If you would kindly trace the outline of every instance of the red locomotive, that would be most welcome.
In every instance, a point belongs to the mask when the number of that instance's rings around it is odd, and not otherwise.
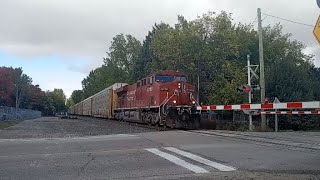
[[[167,126],[173,128],[198,128],[200,124],[200,115],[196,110],[195,87],[187,82],[187,78],[183,73],[169,70],[162,70],[164,71],[159,71],[147,77],[140,80],[133,84],[124,86],[116,90],[119,102],[118,107],[114,109],[114,118],[127,121]]]
[[[187,78],[183,73],[174,71],[164,70],[165,71],[160,71],[138,81],[134,84],[128,85],[124,83],[116,83],[93,95],[69,108],[69,114],[108,118],[135,122],[167,126],[173,128],[182,128],[191,129],[198,128],[200,124],[200,115],[196,110],[195,90],[194,86],[187,82]]]

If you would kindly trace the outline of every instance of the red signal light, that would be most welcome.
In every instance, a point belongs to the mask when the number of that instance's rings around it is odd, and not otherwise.
[[[251,87],[248,85],[243,86],[245,87],[245,91],[248,92],[252,91],[251,90]]]

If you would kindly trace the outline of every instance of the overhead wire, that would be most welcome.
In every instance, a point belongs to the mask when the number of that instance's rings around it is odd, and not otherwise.
[[[267,15],[261,20],[264,21],[268,16]]]
[[[256,19],[257,21],[257,16],[256,16],[253,22],[252,22],[248,25],[253,25],[256,21],[257,23]]]
[[[268,16],[271,17],[282,20],[297,24],[311,27],[315,27],[314,26],[307,24],[295,21],[280,17],[268,14],[264,13],[261,13],[267,16],[266,17]]]

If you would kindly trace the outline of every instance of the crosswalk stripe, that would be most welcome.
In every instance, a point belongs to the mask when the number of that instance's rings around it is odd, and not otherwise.
[[[155,148],[151,148],[149,149],[145,149],[148,151],[161,157],[174,163],[192,171],[195,173],[208,173],[210,172],[203,168],[189,163],[175,156],[161,151]]]
[[[163,149],[165,149],[172,152],[176,153],[191,159],[197,161],[201,163],[212,167],[221,171],[232,171],[236,170],[236,169],[230,166],[228,166],[215,162],[209,160],[201,157],[197,155],[187,152],[181,150],[173,147],[167,147]]]

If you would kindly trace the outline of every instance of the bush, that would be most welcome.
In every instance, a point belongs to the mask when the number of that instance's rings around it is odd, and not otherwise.
[[[234,131],[248,131],[249,129],[248,125],[249,126],[250,125],[246,122],[232,122],[227,125],[227,130]]]
[[[318,130],[320,129],[320,125],[319,116],[315,115],[282,115],[278,116],[278,121],[279,129],[283,130],[287,130],[291,129],[295,131],[304,130],[302,131],[313,130]],[[271,117],[269,125],[270,128],[274,129],[274,117]]]

